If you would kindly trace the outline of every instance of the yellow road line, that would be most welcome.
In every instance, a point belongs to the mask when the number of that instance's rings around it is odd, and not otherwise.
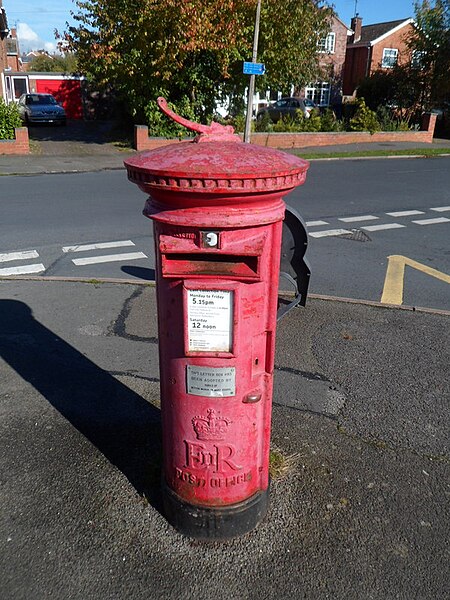
[[[400,305],[403,303],[403,294],[404,282],[405,266],[408,266],[435,278],[442,281],[450,284],[450,275],[444,273],[406,257],[399,255],[392,255],[388,257],[388,263],[381,301],[382,303]]]

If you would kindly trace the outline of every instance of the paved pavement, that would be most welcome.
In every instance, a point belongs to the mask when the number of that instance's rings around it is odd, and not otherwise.
[[[159,491],[160,463],[159,387],[155,295],[153,286],[109,282],[100,284],[57,281],[1,280],[0,285],[0,450],[0,588],[4,599],[138,600],[247,599],[443,600],[448,598],[449,533],[449,315],[319,299],[289,313],[278,326],[272,444],[290,461],[287,473],[272,482],[269,516],[253,532],[229,542],[204,544],[181,536],[168,525],[161,513]]]

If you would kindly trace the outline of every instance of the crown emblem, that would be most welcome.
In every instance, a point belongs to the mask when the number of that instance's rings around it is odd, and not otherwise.
[[[193,428],[199,440],[210,441],[220,441],[224,439],[229,425],[231,423],[230,419],[221,416],[213,409],[207,409],[207,417],[203,416],[197,416],[192,419]]]

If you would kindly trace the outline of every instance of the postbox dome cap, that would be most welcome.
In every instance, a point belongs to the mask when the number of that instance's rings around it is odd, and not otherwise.
[[[287,192],[304,182],[309,163],[294,155],[274,149],[243,143],[232,127],[213,123],[208,126],[193,123],[180,117],[167,108],[167,104],[164,99],[158,99],[158,103],[165,113],[187,127],[199,133],[192,141],[179,142],[143,152],[125,161],[129,179],[149,194],[175,192],[215,195],[270,194],[277,192]]]

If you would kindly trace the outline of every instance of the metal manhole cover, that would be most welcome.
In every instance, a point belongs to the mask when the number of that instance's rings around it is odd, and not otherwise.
[[[338,237],[353,241],[364,242],[372,241],[370,237],[363,231],[358,229],[352,229],[350,233],[346,234],[342,234],[338,236]]]

